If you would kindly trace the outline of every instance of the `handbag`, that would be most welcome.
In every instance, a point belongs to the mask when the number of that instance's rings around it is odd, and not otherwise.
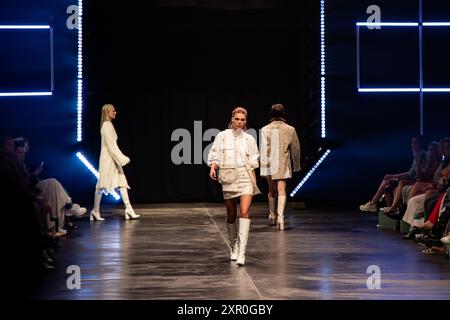
[[[219,170],[218,179],[219,183],[224,184],[232,184],[236,182],[237,180],[237,171],[235,167],[228,168],[224,168],[220,167]]]

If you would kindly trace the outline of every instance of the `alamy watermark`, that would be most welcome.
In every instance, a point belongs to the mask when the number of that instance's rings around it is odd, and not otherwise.
[[[69,30],[78,29],[79,9],[77,5],[71,5],[67,7],[66,12],[69,16],[66,21],[66,26]]]
[[[172,147],[171,154],[171,162],[176,165],[206,164],[208,161],[208,155],[213,145],[213,140],[221,130],[214,128],[210,128],[204,131],[202,121],[193,121],[193,132],[185,128],[177,128],[171,133],[171,142],[178,142]],[[256,131],[256,129],[249,129],[245,132],[251,135],[259,145],[260,162],[262,166],[266,166],[270,163],[270,169],[274,172],[278,172],[279,163],[280,141],[279,136],[280,134],[278,129],[271,129],[270,136],[264,137],[262,130]],[[204,142],[211,142],[205,147],[203,147]]]
[[[368,28],[370,30],[377,29],[381,29],[381,25],[378,24],[381,23],[381,8],[377,5],[370,5],[367,9],[366,14],[371,14],[368,18],[366,23],[377,24],[379,25],[369,25]]]
[[[67,267],[66,272],[66,273],[70,275],[67,279],[66,281],[66,285],[69,290],[72,290],[77,289],[77,290],[81,289],[81,270],[79,266],[77,265],[71,265]]]
[[[366,273],[371,275],[367,278],[366,284],[369,290],[373,290],[377,289],[377,290],[381,289],[381,268],[377,265],[371,265],[367,267],[366,272]]]

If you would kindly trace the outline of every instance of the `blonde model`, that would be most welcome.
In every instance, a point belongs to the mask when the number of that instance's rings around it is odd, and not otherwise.
[[[228,129],[220,132],[216,137],[208,156],[208,165],[211,167],[209,175],[211,179],[219,181],[222,185],[224,200],[227,212],[227,225],[231,250],[230,259],[237,262],[239,266],[245,265],[245,256],[251,221],[249,211],[252,201],[253,195],[258,194],[259,190],[256,185],[256,177],[253,169],[259,168],[259,152],[255,139],[246,132],[247,126],[247,112],[243,107],[238,107],[233,110],[230,123]],[[236,224],[238,199],[240,202],[239,232]]]
[[[96,186],[94,201],[94,207],[90,214],[90,220],[105,220],[100,213],[100,204],[102,195],[110,193],[119,188],[121,196],[126,208],[124,214],[126,219],[135,219],[139,217],[134,211],[129,200],[128,193],[129,186],[122,167],[129,163],[130,159],[122,153],[117,144],[117,135],[112,122],[116,117],[117,113],[114,106],[110,104],[106,104],[102,108],[100,128],[101,136],[101,150],[99,164],[99,179]]]

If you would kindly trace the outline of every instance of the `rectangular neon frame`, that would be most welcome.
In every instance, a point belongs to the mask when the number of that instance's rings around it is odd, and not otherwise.
[[[364,26],[370,26],[405,27],[417,27],[421,26],[428,27],[450,27],[450,22],[425,22],[421,23],[403,22],[388,22],[380,23],[356,22],[357,30],[357,84],[358,92],[365,93],[418,93],[422,92],[433,93],[450,93],[450,88],[419,88],[421,87],[413,88],[396,88],[392,87],[378,88],[373,88],[361,87],[360,82],[360,63],[359,40],[359,27]]]
[[[0,92],[0,97],[19,97],[42,96],[52,96],[54,88],[54,68],[53,45],[53,31],[50,25],[0,25],[0,30],[50,30],[50,50],[51,86],[51,91],[43,92]]]

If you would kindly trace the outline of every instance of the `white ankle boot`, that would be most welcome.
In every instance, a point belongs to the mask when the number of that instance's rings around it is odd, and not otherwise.
[[[227,222],[227,227],[229,236],[230,244],[230,260],[235,261],[236,261],[238,257],[239,245],[239,241],[236,223],[231,224]]]
[[[237,263],[240,267],[245,265],[245,256],[247,243],[248,239],[251,220],[252,219],[248,219],[240,218],[239,221],[239,250],[238,254]]]
[[[105,220],[105,219],[101,217],[99,212],[97,212],[93,209],[90,213],[90,221],[101,221]]]
[[[276,211],[276,198],[274,197],[268,196],[269,210],[269,226],[273,226],[276,225],[276,218],[277,220]]]
[[[140,215],[136,214],[131,206],[125,209],[125,218],[126,220],[131,219],[136,219],[140,217]]]
[[[287,197],[285,196],[278,196],[278,204],[277,209],[278,217],[277,226],[279,230],[283,230],[285,229],[284,216],[285,208]]]

